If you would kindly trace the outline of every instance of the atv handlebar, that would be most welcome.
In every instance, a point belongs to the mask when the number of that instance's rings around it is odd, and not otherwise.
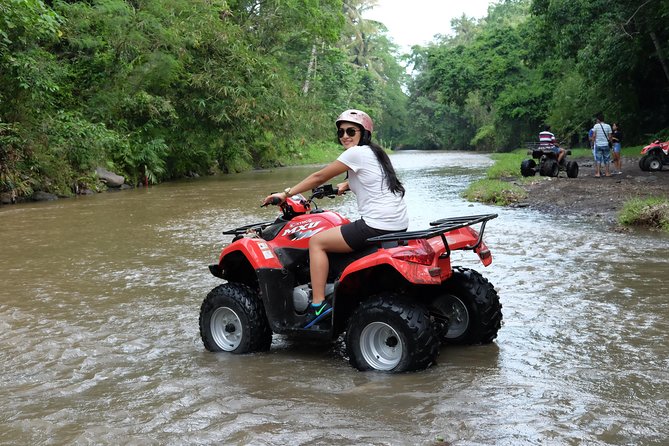
[[[271,201],[263,204],[262,203],[261,207],[265,207],[269,205],[277,205],[281,204],[282,201],[278,198],[277,197],[273,197]]]
[[[312,190],[312,194],[308,201],[310,204],[314,198],[322,199],[323,197],[333,198],[339,194],[339,189],[332,186],[332,184],[326,184],[313,189]],[[279,205],[285,202],[276,197],[273,197],[270,201],[261,205],[261,207],[265,207],[269,205]]]
[[[331,184],[326,184],[313,189],[312,190],[312,195],[310,199],[316,198],[321,199],[325,197],[333,198],[338,195],[339,191],[338,188],[334,188]]]

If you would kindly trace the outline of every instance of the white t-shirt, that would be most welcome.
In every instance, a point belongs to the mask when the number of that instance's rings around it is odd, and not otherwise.
[[[395,194],[389,190],[387,182],[384,177],[383,169],[369,145],[351,147],[343,152],[337,159],[349,168],[348,186],[356,195],[359,213],[367,225],[375,229],[393,231],[405,230],[408,226],[408,217],[406,204],[401,194]]]
[[[610,125],[605,123],[601,123],[601,125],[598,123],[593,126],[592,130],[593,130],[595,137],[595,146],[608,146],[608,135],[610,135],[612,131]]]

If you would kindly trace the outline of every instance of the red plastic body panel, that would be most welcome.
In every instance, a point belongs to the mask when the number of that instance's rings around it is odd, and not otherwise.
[[[663,142],[661,142],[658,140],[646,146],[642,149],[641,154],[644,155],[650,151],[650,150],[655,148],[658,147],[663,151],[665,155],[669,155],[669,141]]]
[[[223,248],[219,260],[220,265],[224,257],[236,251],[240,251],[248,260],[251,265],[254,269],[263,268],[283,268],[269,243],[263,239],[259,238],[242,238]]]
[[[320,213],[299,215],[288,222],[275,239],[270,242],[272,246],[276,248],[289,247],[299,249],[308,249],[309,239],[316,234],[328,229],[348,223],[349,220],[334,212],[328,211]]]
[[[328,229],[348,223],[349,220],[334,212],[327,211],[320,213],[300,215],[287,222],[280,232],[273,240],[269,241],[256,237],[241,238],[227,246],[222,250],[219,260],[219,265],[224,257],[235,251],[240,251],[247,258],[254,269],[263,268],[283,268],[275,254],[274,249],[287,247],[297,249],[308,249],[309,239],[316,234]]]
[[[441,237],[432,237],[427,241],[435,253],[432,263],[427,265],[396,259],[393,255],[400,252],[409,250],[413,247],[418,247],[420,241],[414,240],[409,241],[407,245],[378,250],[377,252],[351,263],[342,273],[339,281],[344,281],[347,276],[361,270],[386,264],[399,272],[407,281],[417,284],[431,284],[438,285],[451,276],[452,272],[450,257],[441,257],[446,251],[444,244]],[[465,227],[445,233],[451,251],[472,247],[478,240],[478,232],[470,227]],[[485,243],[481,243],[475,251],[479,256],[486,267],[492,263],[492,258]],[[439,275],[430,274],[437,267],[441,268]]]

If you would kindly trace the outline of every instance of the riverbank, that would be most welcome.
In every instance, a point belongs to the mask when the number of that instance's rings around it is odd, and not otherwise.
[[[558,178],[537,176],[529,180],[517,178],[507,180],[524,190],[527,196],[510,205],[518,207],[528,207],[557,216],[569,215],[580,215],[590,219],[603,220],[619,228],[619,217],[624,210],[626,203],[654,198],[666,199],[669,195],[669,171],[645,172],[638,167],[638,157],[623,157],[622,174],[618,175],[595,177],[592,158],[571,158],[579,163],[579,174],[577,178],[568,178],[562,171]]]

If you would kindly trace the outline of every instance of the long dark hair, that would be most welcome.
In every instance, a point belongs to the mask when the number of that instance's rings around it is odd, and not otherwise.
[[[376,157],[384,173],[384,176],[388,184],[389,190],[395,194],[401,194],[402,198],[405,194],[405,189],[397,176],[393,166],[387,154],[381,146],[371,140],[371,132],[356,124],[360,129],[362,133],[361,134],[360,145],[368,145]]]

